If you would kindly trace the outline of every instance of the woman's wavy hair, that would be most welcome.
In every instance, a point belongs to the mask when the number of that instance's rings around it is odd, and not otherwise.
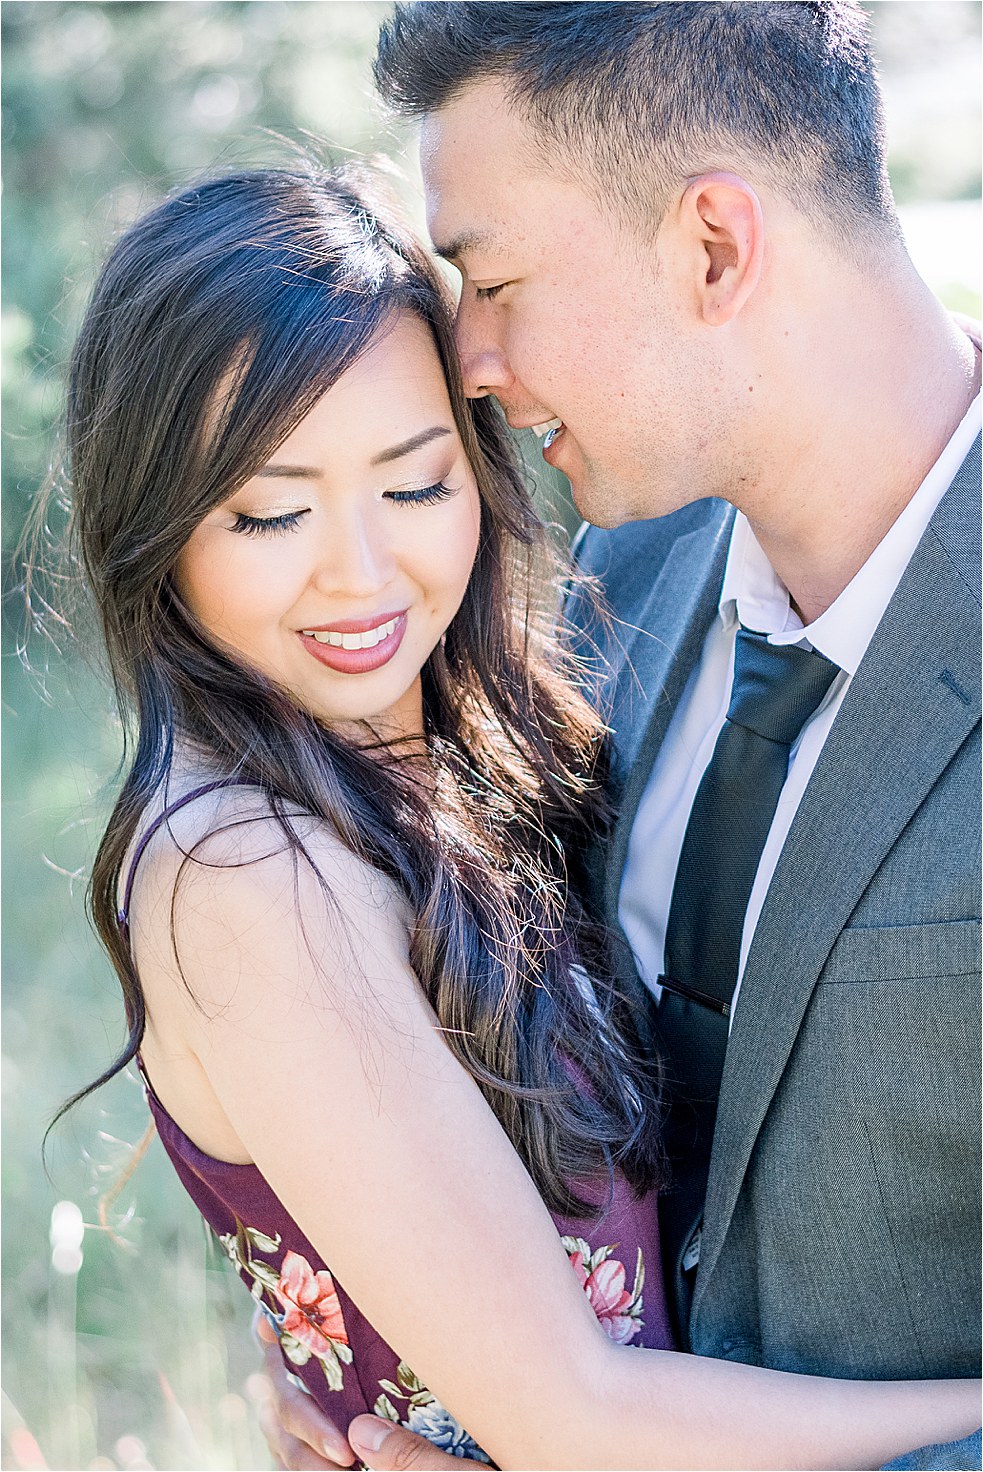
[[[639,1192],[656,1183],[657,1081],[640,1045],[640,1008],[612,980],[603,936],[584,908],[582,865],[590,845],[603,841],[607,816],[601,794],[603,727],[577,688],[569,660],[552,632],[556,587],[542,583],[551,543],[527,496],[503,423],[491,400],[466,401],[455,356],[449,295],[434,265],[408,232],[374,207],[362,181],[313,169],[241,171],[174,195],[121,236],[100,275],[74,352],[68,397],[67,444],[75,545],[100,619],[116,696],[128,735],[124,782],[95,860],[89,895],[91,916],[122,985],[129,1036],[115,1061],[68,1105],[117,1074],[138,1053],[146,1024],[145,1001],[117,910],[125,862],[152,803],[166,797],[176,745],[190,742],[218,772],[261,789],[296,857],[308,861],[288,814],[302,809],[327,823],[350,851],[388,876],[410,903],[410,960],[450,1047],[479,1085],[552,1210],[590,1213],[599,1202],[584,1183],[618,1167]],[[415,313],[431,331],[481,497],[481,542],[464,602],[423,670],[424,735],[441,775],[436,794],[423,791],[397,749],[386,759],[326,728],[269,679],[212,643],[176,593],[173,574],[179,555],[202,518],[257,472],[312,406],[403,311]]]

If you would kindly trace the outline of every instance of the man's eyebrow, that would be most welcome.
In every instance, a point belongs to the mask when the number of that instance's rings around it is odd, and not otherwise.
[[[455,261],[468,252],[491,248],[494,243],[492,236],[476,230],[466,230],[446,242],[433,242],[433,248],[436,255],[451,262]]]

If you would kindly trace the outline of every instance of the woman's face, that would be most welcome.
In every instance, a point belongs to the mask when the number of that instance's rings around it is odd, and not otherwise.
[[[179,593],[216,644],[224,646],[287,689],[299,705],[331,727],[366,721],[386,740],[422,731],[421,669],[460,606],[478,547],[480,508],[476,482],[455,425],[443,371],[428,328],[408,311],[318,401],[263,469],[202,521],[179,556],[175,575]]]

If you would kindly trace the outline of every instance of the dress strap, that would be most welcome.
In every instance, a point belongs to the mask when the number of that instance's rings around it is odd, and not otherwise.
[[[234,777],[229,777],[212,781],[194,788],[171,804],[167,805],[151,823],[139,839],[131,861],[125,884],[122,903],[117,912],[117,923],[124,933],[128,932],[130,904],[138,865],[151,840],[160,828],[177,812],[199,798],[219,789],[237,786],[256,786],[254,782]]]

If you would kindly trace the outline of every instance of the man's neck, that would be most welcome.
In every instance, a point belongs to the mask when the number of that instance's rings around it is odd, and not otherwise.
[[[979,352],[926,291],[915,288],[893,316],[872,310],[867,322],[841,316],[841,331],[833,324],[808,355],[798,381],[809,384],[808,396],[789,394],[773,405],[784,427],[778,453],[761,455],[762,475],[742,499],[742,509],[804,623],[819,617],[852,581],[914,495],[950,439],[980,387]]]

